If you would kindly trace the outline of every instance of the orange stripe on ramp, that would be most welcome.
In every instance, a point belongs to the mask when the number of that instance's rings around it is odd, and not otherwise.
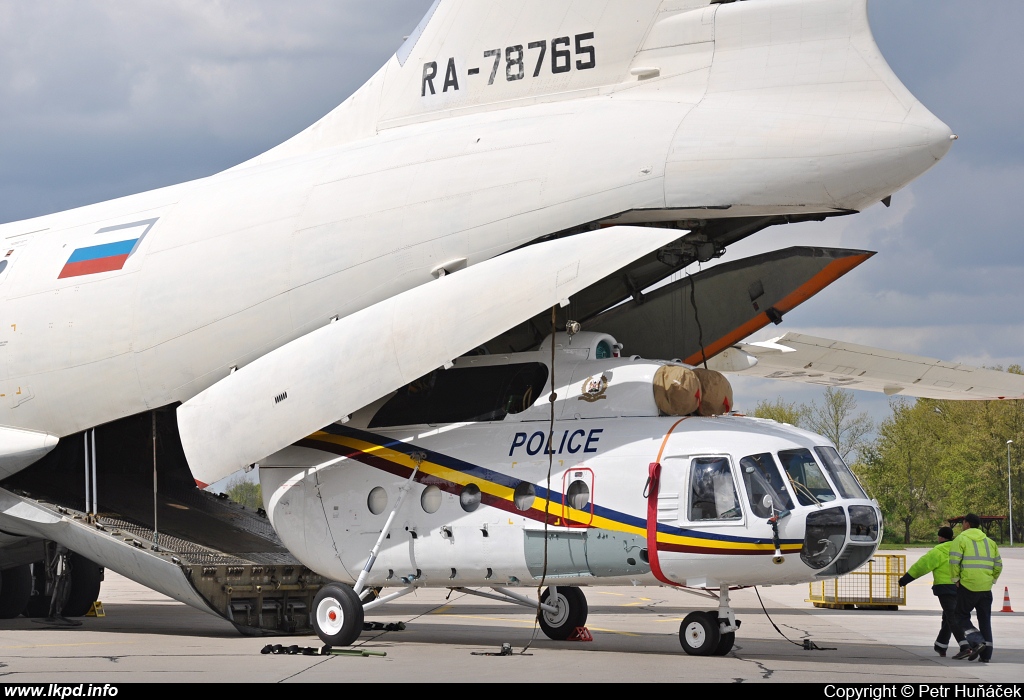
[[[809,280],[781,300],[774,308],[781,313],[787,313],[831,284],[844,275],[870,258],[870,253],[850,256],[832,262]],[[741,341],[771,323],[766,313],[762,312],[726,335],[705,346],[703,354],[698,351],[684,360],[686,364],[697,365]]]

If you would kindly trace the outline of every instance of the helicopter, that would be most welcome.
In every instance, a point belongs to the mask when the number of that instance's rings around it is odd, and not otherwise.
[[[608,334],[585,331],[570,339],[562,333],[531,352],[462,357],[260,462],[259,474],[268,516],[282,541],[303,564],[331,580],[317,594],[310,612],[312,628],[326,645],[350,645],[361,633],[366,612],[425,587],[440,587],[539,609],[539,626],[550,639],[566,640],[586,624],[588,609],[584,590],[587,585],[663,585],[711,592],[718,600],[717,609],[688,613],[678,629],[682,650],[691,655],[723,655],[732,648],[740,622],[730,604],[730,588],[769,584],[793,584],[842,575],[857,568],[875,553],[883,526],[880,512],[828,439],[795,427],[732,413],[732,389],[722,374],[673,362],[621,356],[622,345]],[[547,584],[537,601],[521,592]]]

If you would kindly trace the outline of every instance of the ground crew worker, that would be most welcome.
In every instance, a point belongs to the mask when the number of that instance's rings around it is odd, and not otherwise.
[[[958,585],[957,611],[954,622],[959,631],[964,634],[969,646],[960,650],[953,658],[973,660],[980,657],[980,661],[987,662],[991,659],[993,648],[991,624],[992,588],[1002,571],[1002,564],[997,545],[979,529],[981,519],[973,513],[964,517],[962,533],[951,543],[949,558],[951,580]],[[978,629],[972,626],[970,616],[972,610],[977,613]]]
[[[952,632],[962,649],[969,644],[955,625],[954,617],[956,613],[958,594],[957,586],[951,580],[949,561],[949,553],[954,537],[954,533],[951,527],[940,527],[937,533],[939,544],[918,560],[899,581],[900,586],[905,586],[929,572],[932,574],[932,593],[938,597],[942,612],[941,626],[933,647],[940,657],[945,657]]]

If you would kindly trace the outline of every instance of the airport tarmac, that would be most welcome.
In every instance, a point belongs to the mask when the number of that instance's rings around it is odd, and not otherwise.
[[[765,617],[754,589],[733,592],[732,601],[742,625],[734,649],[725,657],[688,657],[678,642],[679,623],[690,610],[715,608],[694,595],[665,588],[586,587],[592,642],[551,642],[533,626],[531,610],[457,593],[425,590],[374,611],[368,620],[407,623],[407,630],[392,632],[364,632],[356,646],[387,656],[353,657],[262,655],[260,649],[269,644],[321,646],[315,637],[245,638],[225,621],[192,609],[108,571],[102,594],[106,617],[84,619],[81,628],[55,630],[27,618],[0,621],[0,683],[259,682],[468,682],[491,681],[598,682],[781,682],[847,683],[1024,682],[1024,549],[1003,550],[1004,572],[994,593],[994,610],[1000,610],[1005,585],[1019,613],[993,613],[995,655],[990,665],[938,657],[931,648],[941,617],[927,577],[908,587],[908,606],[897,611],[819,609],[806,602],[807,585],[758,589],[772,621],[793,643],[786,641]],[[481,656],[474,653],[498,652],[503,641],[513,644],[513,656]],[[909,565],[928,550],[918,549],[885,554],[907,554]],[[826,650],[805,650],[800,644],[809,639]]]

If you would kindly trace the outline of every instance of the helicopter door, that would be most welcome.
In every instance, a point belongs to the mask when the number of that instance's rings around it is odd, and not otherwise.
[[[657,519],[658,523],[677,524],[681,521],[680,503],[685,503],[687,476],[686,466],[689,459],[676,456],[671,456],[663,458],[657,494]]]

